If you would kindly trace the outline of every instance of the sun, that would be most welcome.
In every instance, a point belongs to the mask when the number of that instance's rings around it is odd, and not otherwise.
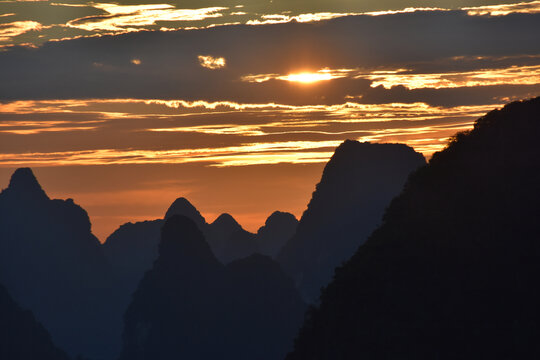
[[[332,74],[325,72],[317,72],[313,73],[307,72],[301,72],[303,73],[290,74],[282,78],[288,81],[301,83],[308,84],[317,82],[330,80],[333,78]]]

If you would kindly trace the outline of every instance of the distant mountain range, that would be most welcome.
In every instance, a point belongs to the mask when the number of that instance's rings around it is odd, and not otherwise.
[[[243,229],[231,215],[225,213],[220,215],[214,222],[209,224],[196,208],[186,199],[182,197],[175,200],[166,212],[164,219],[124,224],[106,239],[103,249],[119,281],[118,285],[122,304],[127,307],[132,295],[145,272],[151,269],[153,263],[157,258],[161,229],[167,219],[175,215],[183,215],[192,220],[203,233],[213,252],[220,262],[226,263],[258,253],[271,255],[295,232],[297,221],[293,214],[276,212],[269,217],[267,224],[259,230],[261,234],[253,234]]]
[[[309,311],[292,353],[287,356],[287,360],[409,359],[540,359],[540,314],[538,307],[540,300],[540,147],[540,97],[532,100],[512,103],[481,118],[476,122],[472,131],[457,134],[444,151],[435,154],[428,164],[411,175],[402,193],[394,199],[385,213],[383,223],[345,265],[336,270],[332,283],[322,292],[320,306]]]
[[[261,255],[253,255],[225,266],[215,257],[203,234],[195,222],[185,216],[171,215],[163,226],[158,258],[150,271],[145,274],[134,295],[125,317],[124,344],[120,360],[184,358],[182,359],[281,359],[292,346],[293,339],[302,321],[306,307],[293,283],[271,258]]]

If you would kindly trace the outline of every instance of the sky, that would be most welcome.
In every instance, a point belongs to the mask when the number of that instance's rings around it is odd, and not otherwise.
[[[511,101],[540,96],[540,1],[522,2],[479,0],[385,0],[215,1],[211,0],[90,2],[80,1],[0,1],[0,188],[5,188],[14,169],[30,165],[50,197],[72,198],[88,211],[96,235],[103,240],[122,223],[160,218],[179,195],[188,198],[210,222],[223,212],[231,213],[247,230],[255,231],[274,210],[289,211],[300,217],[333,150],[347,138],[361,141],[406,143],[429,158],[457,132],[467,130],[482,115]]]

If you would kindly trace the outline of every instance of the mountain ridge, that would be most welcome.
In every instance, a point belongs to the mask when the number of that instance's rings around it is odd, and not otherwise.
[[[540,245],[538,239],[540,188],[540,149],[537,138],[540,133],[540,97],[531,100],[511,103],[478,119],[471,131],[460,133],[453,138],[446,149],[434,155],[428,164],[413,173],[399,196],[394,199],[385,214],[383,223],[344,265],[336,269],[333,280],[322,292],[320,305],[311,309],[295,342],[295,350],[287,356],[287,360],[316,360],[372,358],[430,359],[483,358],[537,358],[540,354],[537,304],[540,298],[537,282],[540,277]]]
[[[423,156],[404,144],[382,144],[362,143],[347,139],[337,149],[325,167],[320,181],[316,186],[311,199],[299,222],[295,233],[285,244],[277,255],[277,260],[295,281],[307,301],[312,303],[317,301],[320,288],[329,282],[335,267],[348,259],[380,222],[384,210],[394,196],[398,195],[411,171],[426,163]],[[357,237],[350,236],[357,233]]]

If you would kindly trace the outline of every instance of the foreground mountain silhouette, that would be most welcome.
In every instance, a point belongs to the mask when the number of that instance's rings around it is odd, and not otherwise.
[[[320,182],[317,186],[310,202],[300,221],[295,234],[284,246],[277,257],[284,269],[292,276],[305,298],[310,302],[316,302],[321,287],[329,283],[334,269],[353,254],[380,222],[384,210],[390,202],[401,190],[409,174],[425,163],[423,156],[404,144],[373,144],[347,140],[339,146],[325,168]]]
[[[185,216],[174,215],[169,218],[163,226],[158,258],[141,281],[125,316],[124,343],[121,359],[129,360],[144,359],[170,359],[174,358],[193,359],[281,359],[292,347],[292,340],[303,318],[305,306],[293,283],[282,271],[277,263],[265,256],[256,255],[224,265],[218,261],[197,225]]]
[[[35,319],[31,312],[21,309],[12,299],[5,288],[0,285],[0,359],[13,360],[69,360],[68,356],[53,344],[49,334]]]
[[[295,350],[286,360],[351,359],[526,359],[540,358],[540,314],[538,308],[540,301],[540,244],[539,240],[540,206],[540,98],[527,101],[512,103],[481,118],[476,122],[472,131],[458,134],[444,151],[435,154],[428,165],[415,172],[408,181],[402,194],[394,200],[385,215],[383,224],[342,268],[337,269],[333,282],[322,292],[320,308],[310,311],[296,342]]]
[[[109,325],[107,321],[112,310],[108,305],[112,283],[108,264],[97,239],[91,232],[91,226],[87,213],[70,199],[66,200],[50,200],[29,168],[16,169],[11,178],[9,186],[0,193],[0,282],[5,285],[14,300],[24,308],[32,311],[39,322],[43,324],[50,333],[55,343],[72,355],[82,354],[100,359],[114,352],[116,331],[118,346],[120,329]]]

